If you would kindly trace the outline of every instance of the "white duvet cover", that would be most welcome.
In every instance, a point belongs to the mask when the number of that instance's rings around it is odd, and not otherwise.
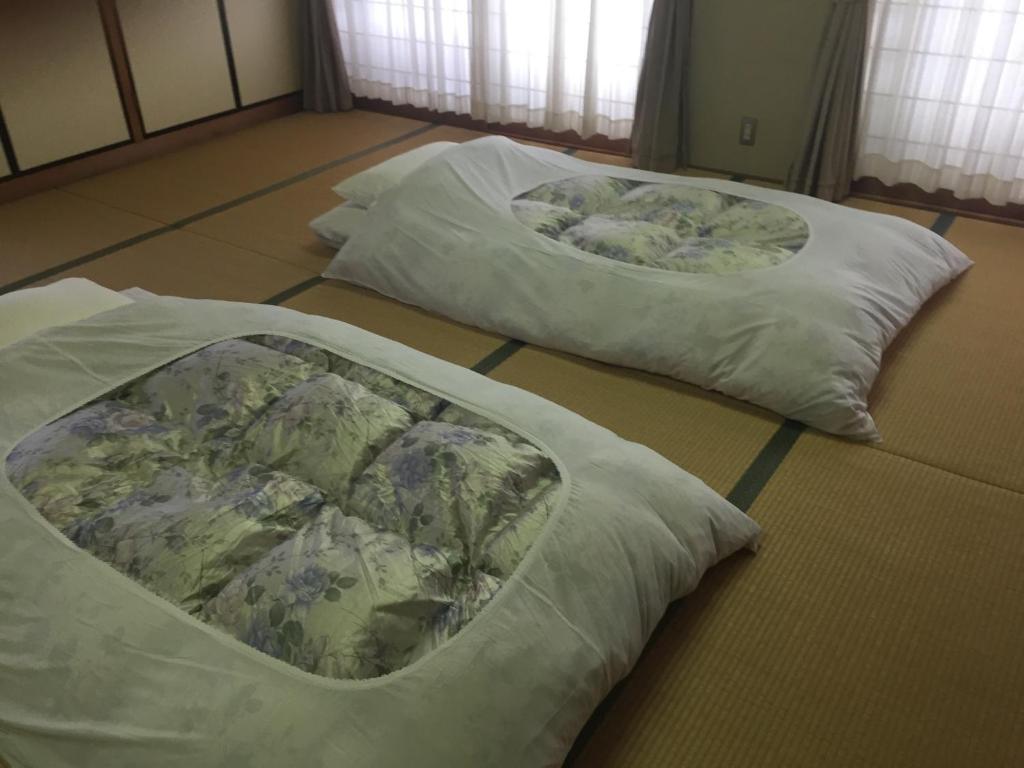
[[[968,268],[971,261],[943,238],[904,219],[850,209],[812,198],[725,181],[688,178],[599,165],[494,136],[460,145],[427,162],[378,199],[362,226],[339,252],[325,273],[482,328],[599,360],[664,374],[751,402],[832,433],[863,439],[879,438],[866,404],[885,348],[934,292]]]
[[[0,484],[0,754],[14,768],[157,766],[275,768],[286,766],[420,767],[557,766],[598,701],[630,670],[669,602],[693,590],[706,569],[735,550],[756,545],[758,526],[697,480],[647,448],[632,444],[549,402],[345,324],[280,308],[205,301],[141,298],[139,302],[22,339],[0,351],[0,455],[6,462],[14,447],[49,423],[148,374],[227,339],[267,333],[299,340],[432,393],[522,435],[556,464],[561,484],[560,499],[522,560],[480,613],[448,640],[395,672],[365,679],[327,679],[266,655],[178,608],[71,542],[40,515],[4,474]],[[152,418],[135,416],[119,426],[147,441]],[[196,413],[200,427],[223,416],[211,402]],[[92,428],[73,432],[88,447]],[[34,482],[33,492],[46,494],[46,478]],[[248,345],[262,360],[277,353]],[[358,579],[331,580],[345,590]],[[162,387],[178,386],[164,375]],[[296,377],[306,364],[295,360]]]

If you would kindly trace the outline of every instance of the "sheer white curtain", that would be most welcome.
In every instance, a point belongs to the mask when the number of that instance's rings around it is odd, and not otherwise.
[[[1024,203],[1024,0],[875,0],[869,47],[857,175],[876,177],[888,185],[910,181],[926,190],[951,189],[959,198],[983,198],[995,204]]]
[[[470,37],[471,27],[469,0],[333,0],[343,57],[349,74],[350,87],[354,94],[443,111],[468,113],[471,105]]]
[[[452,111],[495,122],[518,123],[559,131],[573,129],[585,137],[599,132],[612,138],[629,138],[652,0],[334,0],[340,38],[353,94],[446,111]]]

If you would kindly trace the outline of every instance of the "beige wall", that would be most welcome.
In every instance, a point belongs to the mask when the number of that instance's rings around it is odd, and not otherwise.
[[[152,132],[236,108],[216,0],[118,0],[117,5],[133,78],[146,132]]]
[[[129,136],[96,2],[66,2],[62,0],[0,0],[0,102],[18,163],[23,170],[126,140]]]
[[[299,62],[299,0],[226,0],[225,7],[241,102],[246,105],[297,91],[301,88]]]
[[[799,133],[805,117],[805,99],[824,22],[832,0],[711,0],[694,3],[693,42],[691,65],[691,165],[783,180],[799,148]],[[750,147],[739,145],[740,117],[751,116],[759,119],[756,146]]]

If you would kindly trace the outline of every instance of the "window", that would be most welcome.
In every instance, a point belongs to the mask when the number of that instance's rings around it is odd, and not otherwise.
[[[869,46],[857,176],[873,176],[890,185],[908,181],[928,191],[950,189],[960,198],[983,198],[995,204],[1024,203],[1024,0],[876,0]]]
[[[339,33],[354,94],[469,115],[494,122],[517,123],[559,131],[572,129],[584,136],[600,133],[616,139],[629,137],[652,0],[334,0]]]

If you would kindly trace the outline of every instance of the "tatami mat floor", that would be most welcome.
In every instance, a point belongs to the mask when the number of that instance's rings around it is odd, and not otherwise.
[[[865,446],[794,429],[773,414],[680,383],[532,347],[505,347],[507,340],[319,276],[333,254],[310,234],[306,222],[337,202],[329,187],[375,163],[429,141],[472,139],[480,133],[367,112],[339,115],[294,115],[0,207],[0,291],[80,274],[117,290],[136,285],[157,293],[277,304],[340,319],[470,368],[499,350],[512,351],[489,375],[553,400],[632,440],[647,444],[725,493],[753,502],[748,512],[765,527],[765,543],[759,555],[735,557],[712,572],[696,593],[672,608],[633,674],[610,696],[583,733],[568,761],[576,768],[599,766],[1017,766],[1024,745],[1024,453],[1024,311],[1024,228],[957,217],[945,235],[978,262],[966,276],[936,297],[888,351],[871,403],[885,442]],[[938,214],[853,198],[845,204],[935,226]],[[621,165],[625,159],[580,150],[578,158]]]

